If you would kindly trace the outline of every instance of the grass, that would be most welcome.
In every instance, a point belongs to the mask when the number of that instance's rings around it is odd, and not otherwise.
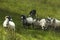
[[[32,9],[36,9],[38,17],[41,18],[46,18],[48,16],[54,17],[55,18],[60,19],[60,0],[0,0],[0,40],[60,40],[60,30],[59,32],[57,31],[49,30],[45,31],[36,29],[37,30],[33,29],[26,29],[22,26],[20,18],[20,15],[23,14],[28,15],[29,13]],[[13,19],[13,21],[14,21],[16,25],[16,29],[15,33],[12,33],[12,31],[9,31],[4,28],[3,28],[2,24],[4,20],[4,17],[7,15],[11,15]],[[13,35],[14,34],[16,35]]]

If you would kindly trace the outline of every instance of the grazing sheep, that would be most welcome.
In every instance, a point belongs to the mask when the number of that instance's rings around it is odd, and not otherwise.
[[[49,26],[54,28],[55,29],[60,27],[60,20],[53,18],[48,17],[47,19],[50,20],[49,23],[50,21]]]
[[[13,29],[15,32],[15,23],[13,22],[11,17],[10,16],[6,16],[5,19],[5,21],[3,23],[3,27],[7,28],[6,27]]]
[[[55,28],[54,29],[58,27],[60,27],[60,20],[54,18],[52,19],[51,20],[51,26]]]
[[[21,19],[22,19],[23,26],[28,26],[32,25],[33,21],[33,18],[31,17],[26,17],[25,15],[21,15]]]
[[[45,19],[41,19],[40,21],[40,25],[42,28],[43,29],[47,29],[49,25],[51,25],[50,17],[49,19],[47,18]]]
[[[45,18],[47,19],[34,19],[33,24],[35,26],[40,27],[38,28],[42,27],[43,31],[44,29],[48,29],[47,28],[50,24],[50,18]]]
[[[45,19],[41,19],[40,21],[40,25],[44,31],[45,26],[46,28],[46,23]]]

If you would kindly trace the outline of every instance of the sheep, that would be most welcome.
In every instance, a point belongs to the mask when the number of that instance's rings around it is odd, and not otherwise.
[[[34,19],[33,25],[38,27],[33,27],[35,28],[40,27],[38,28],[42,27],[43,31],[46,26],[46,20],[44,19]]]
[[[60,20],[53,18],[49,17],[46,19],[48,19],[50,23],[49,22],[49,26],[54,28],[54,30],[59,27],[60,27]]]
[[[52,19],[51,20],[51,26],[55,28],[53,29],[55,29],[59,27],[60,27],[60,20],[54,18]]]
[[[5,21],[3,23],[3,27],[6,28],[10,28],[15,31],[15,23],[13,22],[11,17],[9,16],[5,16]]]
[[[22,19],[23,26],[28,26],[32,25],[33,21],[33,18],[29,16],[29,17],[24,16],[26,15],[21,15],[21,19]]]
[[[38,19],[34,19],[33,23],[33,27],[34,26],[40,27],[38,28],[42,27],[43,30],[48,28],[48,27],[50,24],[50,18],[39,19],[38,17]],[[35,28],[36,27],[34,27],[34,28]]]
[[[51,21],[49,17],[49,19],[47,18],[43,18],[45,19],[41,19],[40,22],[40,26],[41,26],[43,30],[49,28],[47,27],[51,25]]]
[[[46,25],[46,23],[45,19],[41,19],[40,22],[40,26],[42,27],[43,31],[46,26],[45,23]]]

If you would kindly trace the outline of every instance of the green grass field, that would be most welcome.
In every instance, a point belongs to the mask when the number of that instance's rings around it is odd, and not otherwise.
[[[49,30],[45,31],[36,29],[37,30],[33,29],[26,29],[22,26],[20,18],[20,15],[23,14],[28,15],[29,13],[32,9],[36,9],[38,17],[41,18],[46,18],[48,16],[52,17],[53,19],[53,17],[59,19],[60,19],[60,0],[0,0],[0,40],[60,40],[60,31]],[[7,15],[11,15],[13,19],[14,23],[15,21],[16,27],[16,31],[15,32],[9,31],[8,30],[8,29],[3,28],[2,23],[3,25],[4,17]]]

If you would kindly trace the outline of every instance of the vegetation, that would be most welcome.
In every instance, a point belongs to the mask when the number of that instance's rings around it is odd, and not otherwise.
[[[37,29],[25,29],[22,24],[20,19],[20,15],[23,14],[28,15],[29,13],[32,9],[36,9],[38,17],[40,18],[44,18],[48,16],[51,16],[53,19],[53,17],[59,19],[60,19],[60,0],[0,0],[0,40],[60,40],[60,31],[49,30],[45,31]],[[14,23],[15,21],[16,27],[16,31],[15,32],[11,31],[10,31],[7,29],[3,28],[2,24],[4,20],[4,17],[7,15],[11,15],[13,19]]]

